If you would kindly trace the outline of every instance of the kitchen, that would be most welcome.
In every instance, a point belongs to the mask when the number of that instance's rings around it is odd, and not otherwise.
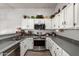
[[[79,50],[78,52],[79,48],[79,20],[78,22],[79,16],[78,18],[79,12],[78,14],[79,10],[79,3],[0,3],[0,56],[79,56]]]

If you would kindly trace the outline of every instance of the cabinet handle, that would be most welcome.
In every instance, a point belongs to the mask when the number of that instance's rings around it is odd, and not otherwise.
[[[24,45],[24,48],[26,48],[26,45]]]
[[[72,24],[75,26],[76,26],[76,23]]]
[[[66,21],[64,21],[65,26],[66,25]]]
[[[55,50],[54,52],[55,56],[56,56]]]
[[[57,27],[60,28],[60,26]]]
[[[54,26],[55,28],[55,25]]]
[[[62,25],[64,25],[64,22],[62,22]]]
[[[23,41],[22,43],[24,43]]]
[[[57,49],[59,49],[58,47]]]

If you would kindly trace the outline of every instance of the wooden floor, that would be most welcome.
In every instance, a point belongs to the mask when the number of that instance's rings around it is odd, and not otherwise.
[[[51,56],[50,52],[47,50],[43,50],[45,51],[26,51],[28,52],[24,55],[27,56]]]

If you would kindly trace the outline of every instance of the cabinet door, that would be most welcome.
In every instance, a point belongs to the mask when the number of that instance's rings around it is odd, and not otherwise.
[[[53,19],[54,21],[54,17],[51,21],[52,23],[52,27],[51,25],[52,29],[54,29],[54,23]]]
[[[56,49],[55,48],[56,56],[62,56],[62,52],[63,52],[61,47],[60,47],[56,44],[55,43]]]
[[[23,19],[22,22],[22,26],[21,24],[22,29],[28,29],[28,19]]]
[[[26,44],[28,49],[33,49],[33,38],[26,38]]]
[[[33,38],[29,38],[29,49],[33,49]]]
[[[49,43],[47,37],[46,40],[46,49],[49,49]]]
[[[72,4],[68,4],[66,8],[65,9],[65,22],[64,20],[65,29],[71,29],[75,26],[73,26],[74,16],[73,17],[74,13],[74,8],[73,10],[74,7],[73,2]]]
[[[26,51],[24,45],[25,47],[24,42],[21,42],[20,45],[20,55],[23,56],[24,56],[24,55]]]
[[[49,42],[50,38],[47,37],[46,40],[46,49],[50,49],[50,40]]]
[[[45,19],[34,19],[34,24],[44,24],[45,23]]]
[[[45,19],[40,19],[40,23],[43,24],[45,24]]]
[[[58,23],[59,27],[58,25],[59,29],[64,29],[64,24],[65,14],[65,10],[62,10],[59,15],[59,22],[58,20],[59,24]]]
[[[52,20],[52,29],[54,29],[54,23],[55,25],[54,21],[54,17]]]
[[[46,30],[47,29],[51,29],[52,25],[51,19],[45,19]]]
[[[23,19],[22,22],[22,26],[20,26],[24,29],[34,29],[34,19]]]
[[[54,44],[51,38],[47,37],[46,40],[47,41],[46,48],[49,49],[50,52],[53,57],[54,55]]]
[[[28,26],[28,29],[34,29],[34,19],[28,19],[28,24],[27,22]]]
[[[55,17],[54,17],[51,22],[52,22],[52,29],[55,29],[55,24],[56,26],[55,21]]]
[[[76,3],[75,6],[75,28],[78,29],[79,29],[79,3]]]
[[[59,27],[59,22],[60,18],[58,13],[55,17],[55,22],[54,20],[55,24],[55,29],[58,29]]]

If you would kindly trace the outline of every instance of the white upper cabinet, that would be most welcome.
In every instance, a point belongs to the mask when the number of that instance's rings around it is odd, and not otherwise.
[[[64,27],[65,25],[64,29],[72,29],[74,26],[74,4],[68,4],[66,8],[65,9],[65,20],[64,18],[65,22],[64,20]]]
[[[57,18],[58,20],[58,15],[56,15],[52,20],[52,29],[57,29],[58,27],[58,22]]]
[[[62,10],[61,11],[60,13],[55,16],[52,20],[52,29],[74,29],[74,8],[74,4],[72,3],[73,4],[68,4],[67,7]],[[76,13],[78,13],[77,10]],[[75,22],[79,22],[77,21],[75,21]],[[77,16],[76,19],[78,18]]]
[[[52,29],[59,29],[59,24],[60,18],[58,13],[52,20]]]
[[[22,28],[25,29],[34,29],[34,19],[23,19],[22,22]]]
[[[60,27],[60,15],[58,13],[55,18],[55,29],[59,29]]]
[[[22,19],[21,27],[22,29],[26,29],[27,28],[26,24],[27,26],[27,21],[26,20],[28,19]]]
[[[28,19],[28,29],[34,29],[34,19]]]
[[[46,19],[34,19],[34,24],[44,24],[46,22],[44,20]]]
[[[45,19],[45,28],[48,29],[52,29],[52,24],[51,19]]]
[[[53,21],[54,21],[54,29],[57,29],[58,27],[58,23],[57,18],[58,20],[58,15],[56,15]]]
[[[79,29],[79,3],[76,3],[75,6],[75,28],[78,29]]]
[[[65,14],[65,10],[62,10],[59,14],[59,19],[58,24],[59,22],[58,28],[60,29],[64,29],[64,24]]]
[[[52,29],[55,29],[55,17],[54,17],[51,22],[52,22]]]

